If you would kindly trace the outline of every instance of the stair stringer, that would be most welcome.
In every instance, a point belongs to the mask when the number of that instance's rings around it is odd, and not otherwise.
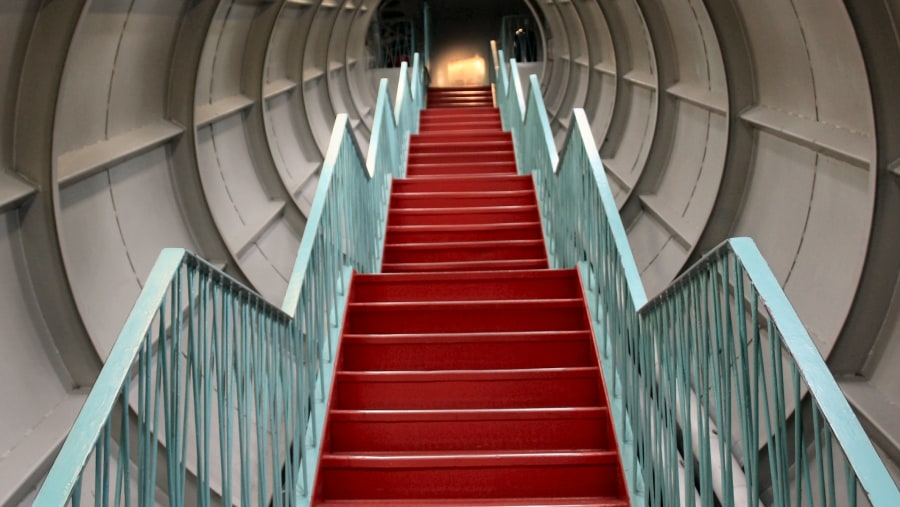
[[[301,457],[301,464],[304,468],[303,476],[306,480],[306,488],[304,493],[302,483],[296,484],[294,494],[295,500],[294,504],[300,507],[307,507],[311,505],[322,452],[327,419],[327,414],[332,394],[341,337],[347,315],[347,311],[353,272],[351,266],[341,266],[338,276],[341,284],[336,294],[338,300],[335,307],[340,313],[334,316],[335,325],[330,324],[327,330],[327,350],[323,351],[318,375],[322,378],[322,389],[319,396],[314,396],[314,402],[311,408],[312,412],[307,425]],[[314,460],[306,459],[311,456],[315,456]],[[325,355],[330,350],[330,356]],[[316,433],[315,428],[321,428]]]
[[[602,353],[603,350],[610,350],[611,344],[608,336],[601,327],[602,305],[598,300],[600,294],[587,289],[596,285],[596,281],[591,279],[590,271],[587,267],[587,263],[583,261],[576,265],[583,296],[589,314],[591,331],[594,337],[595,351],[600,361],[604,379],[604,385],[613,419],[614,430],[624,474],[629,489],[631,504],[635,506],[646,505],[645,489],[640,462],[635,459],[634,438],[632,433],[630,415],[624,410],[624,399],[620,389],[615,388],[621,383],[611,355]],[[555,265],[555,260],[548,251],[551,266]]]

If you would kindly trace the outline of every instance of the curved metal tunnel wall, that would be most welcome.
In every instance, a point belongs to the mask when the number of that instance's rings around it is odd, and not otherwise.
[[[547,56],[540,78],[558,146],[562,145],[573,106],[586,109],[648,293],[653,296],[707,251],[730,236],[750,236],[757,243],[879,448],[892,462],[895,479],[900,455],[900,378],[894,366],[900,359],[900,323],[898,319],[898,237],[896,230],[900,160],[898,113],[900,68],[897,1],[783,0],[534,0],[530,2],[543,26]]]
[[[378,0],[6,0],[0,6],[0,378],[0,504],[26,501],[67,431],[161,248],[181,245],[209,258],[274,301],[281,299],[312,200],[334,116],[348,112],[364,149],[376,97],[364,38]],[[542,25],[546,56],[539,75],[560,145],[573,107],[583,107],[588,114],[649,293],[655,293],[709,249],[730,235],[754,237],[880,448],[896,463],[900,458],[900,376],[890,367],[900,360],[900,237],[893,228],[900,209],[900,91],[899,1],[895,0],[526,0]]]

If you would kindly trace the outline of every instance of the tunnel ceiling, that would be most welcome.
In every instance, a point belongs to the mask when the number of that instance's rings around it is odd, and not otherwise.
[[[1,322],[0,399],[6,413],[0,420],[0,504],[23,501],[41,478],[96,375],[161,248],[185,247],[206,257],[275,302],[282,298],[311,204],[335,115],[346,112],[365,150],[374,111],[376,75],[365,36],[379,0],[5,0],[0,7],[0,317]],[[717,243],[731,236],[751,236],[758,244],[881,450],[900,463],[900,377],[890,367],[900,361],[900,236],[894,230],[900,207],[900,50],[897,0],[527,0],[523,5],[540,21],[545,60],[536,66],[558,143],[562,144],[573,106],[586,110],[648,291],[654,294]],[[449,1],[431,1],[435,14],[454,5]],[[488,40],[471,42],[487,54]]]

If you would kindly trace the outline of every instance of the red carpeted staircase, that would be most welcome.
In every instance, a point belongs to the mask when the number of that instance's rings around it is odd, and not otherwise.
[[[382,275],[354,275],[333,386],[313,502],[318,505],[457,505],[461,506],[538,505],[628,505],[627,493],[595,346],[578,276],[574,270],[549,270],[531,177],[517,175],[511,137],[501,129],[498,111],[491,107],[490,89],[431,89],[428,96],[429,108],[421,113],[421,134],[411,138],[407,178],[393,182]]]

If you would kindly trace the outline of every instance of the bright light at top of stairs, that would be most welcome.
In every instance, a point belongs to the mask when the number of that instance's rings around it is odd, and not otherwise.
[[[448,84],[453,85],[473,85],[482,84],[485,79],[485,71],[486,67],[484,57],[477,55],[471,57],[450,61],[447,65]]]

